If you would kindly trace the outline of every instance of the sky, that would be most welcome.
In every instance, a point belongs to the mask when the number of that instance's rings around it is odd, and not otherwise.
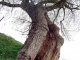
[[[80,49],[79,45],[80,47],[80,42],[79,38],[80,36],[80,32],[77,33],[73,36],[73,40],[71,41],[65,41],[65,42],[61,49],[61,59],[70,60],[80,60]]]
[[[23,10],[19,8],[15,8],[12,12],[9,12],[8,8],[7,10],[3,9],[0,10],[0,20],[4,15],[5,17],[4,18],[0,23],[0,31],[1,33],[5,33],[5,34],[14,38],[18,41],[22,43],[24,43],[27,37],[27,36],[20,34],[22,33],[16,30],[16,29],[20,29],[24,28],[23,25],[24,27],[24,23],[21,27],[20,25],[18,27],[18,24],[16,20],[17,20],[21,17],[22,18],[24,18],[26,16],[28,21],[29,20],[31,19],[29,17],[27,13],[26,15],[24,10],[23,12]],[[79,41],[80,37],[79,39],[80,33],[80,31],[76,32],[75,34],[73,33],[70,34],[73,35],[71,40],[70,41],[65,39],[63,40],[65,40],[64,44],[61,48],[61,52],[60,56],[61,54],[60,60],[80,60],[80,46],[79,48],[80,44],[80,39]],[[21,24],[20,20],[19,22],[18,20],[19,23],[20,24]],[[24,16],[22,16],[23,13]],[[28,27],[27,29],[29,29]],[[16,18],[17,17],[19,18]]]

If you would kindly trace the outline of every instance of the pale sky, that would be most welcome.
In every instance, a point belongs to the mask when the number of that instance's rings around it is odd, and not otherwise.
[[[6,11],[3,11],[3,9],[0,11],[0,20],[2,17],[5,16],[5,18],[0,22],[0,32],[7,34],[7,35],[11,36],[16,39],[18,41],[22,43],[24,43],[24,41],[27,39],[25,38],[26,37],[21,35],[21,33],[11,28],[14,28],[15,27],[15,25],[17,26],[16,24],[14,25],[14,24],[11,23],[11,21],[15,20],[15,18],[20,16],[20,11],[22,11],[21,9],[17,8],[14,9],[12,13]],[[80,36],[80,31],[79,32],[76,32],[76,34],[74,36],[72,36],[72,40],[71,41],[68,41],[68,40],[64,39],[65,41],[64,45],[62,46],[62,48],[61,48],[61,57],[60,57],[60,60],[80,60],[80,47],[79,46],[80,46],[80,40],[79,40],[80,38],[79,37]],[[29,16],[27,15],[27,18],[29,20]],[[9,14],[11,14],[10,16]],[[7,13],[9,13],[7,14]],[[20,11],[19,10],[20,10]],[[19,12],[18,11],[19,11]],[[25,13],[25,12],[24,13]],[[22,14],[22,13],[21,13]]]

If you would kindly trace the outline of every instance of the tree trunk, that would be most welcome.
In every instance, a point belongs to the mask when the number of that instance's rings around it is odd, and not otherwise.
[[[32,26],[29,32],[28,38],[25,42],[22,48],[19,52],[17,56],[17,60],[58,60],[60,52],[60,47],[61,47],[63,43],[63,39],[59,34],[59,29],[56,25],[51,23],[47,15],[46,10],[45,10],[41,7],[36,6],[32,6],[30,7],[29,7],[27,11],[32,20]]]

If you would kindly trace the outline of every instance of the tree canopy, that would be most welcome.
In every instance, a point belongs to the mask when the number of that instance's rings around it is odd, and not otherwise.
[[[55,14],[53,14],[54,16],[52,20],[53,23],[58,20],[57,19],[58,15],[61,15],[58,13],[62,13],[60,12],[60,10],[64,12],[62,12],[63,13],[63,17],[61,21],[60,20],[61,28],[62,30],[63,26],[62,27],[63,23],[62,22],[64,21],[66,14],[67,10],[71,12],[72,12],[73,15],[74,10],[79,10],[80,8],[80,4],[79,6],[80,1],[78,0],[1,0],[0,3],[2,6],[6,6],[14,8],[15,7],[20,7],[24,10],[28,12],[30,10],[26,9],[30,7],[28,6],[32,6],[35,5],[40,7],[44,7],[42,8],[46,9],[47,12],[51,11]],[[71,20],[72,19],[68,19],[67,22]],[[4,18],[4,16],[1,20],[0,18],[0,21]],[[55,11],[56,11],[56,12],[55,13]]]
[[[28,8],[30,6],[35,5],[40,7],[44,7],[42,8],[46,9],[47,13],[49,11],[56,10],[54,9],[58,10],[55,18],[53,21],[53,23],[56,19],[58,15],[60,10],[63,9],[64,16],[63,19],[64,21],[65,13],[65,9],[69,9],[72,13],[73,10],[79,10],[80,8],[79,1],[80,3],[80,1],[76,0],[78,1],[72,0],[16,0],[16,1],[14,0],[9,1],[11,0],[2,0],[1,2],[0,0],[0,4],[3,6],[6,5],[4,6],[13,7],[21,7],[23,10],[28,11],[27,7]],[[16,2],[17,1],[18,1],[18,3]]]

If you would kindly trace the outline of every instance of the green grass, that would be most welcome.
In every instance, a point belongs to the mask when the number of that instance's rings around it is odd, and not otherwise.
[[[21,43],[10,37],[5,35],[5,34],[0,33],[0,60],[16,60],[16,58],[17,54],[20,49],[22,45]]]

